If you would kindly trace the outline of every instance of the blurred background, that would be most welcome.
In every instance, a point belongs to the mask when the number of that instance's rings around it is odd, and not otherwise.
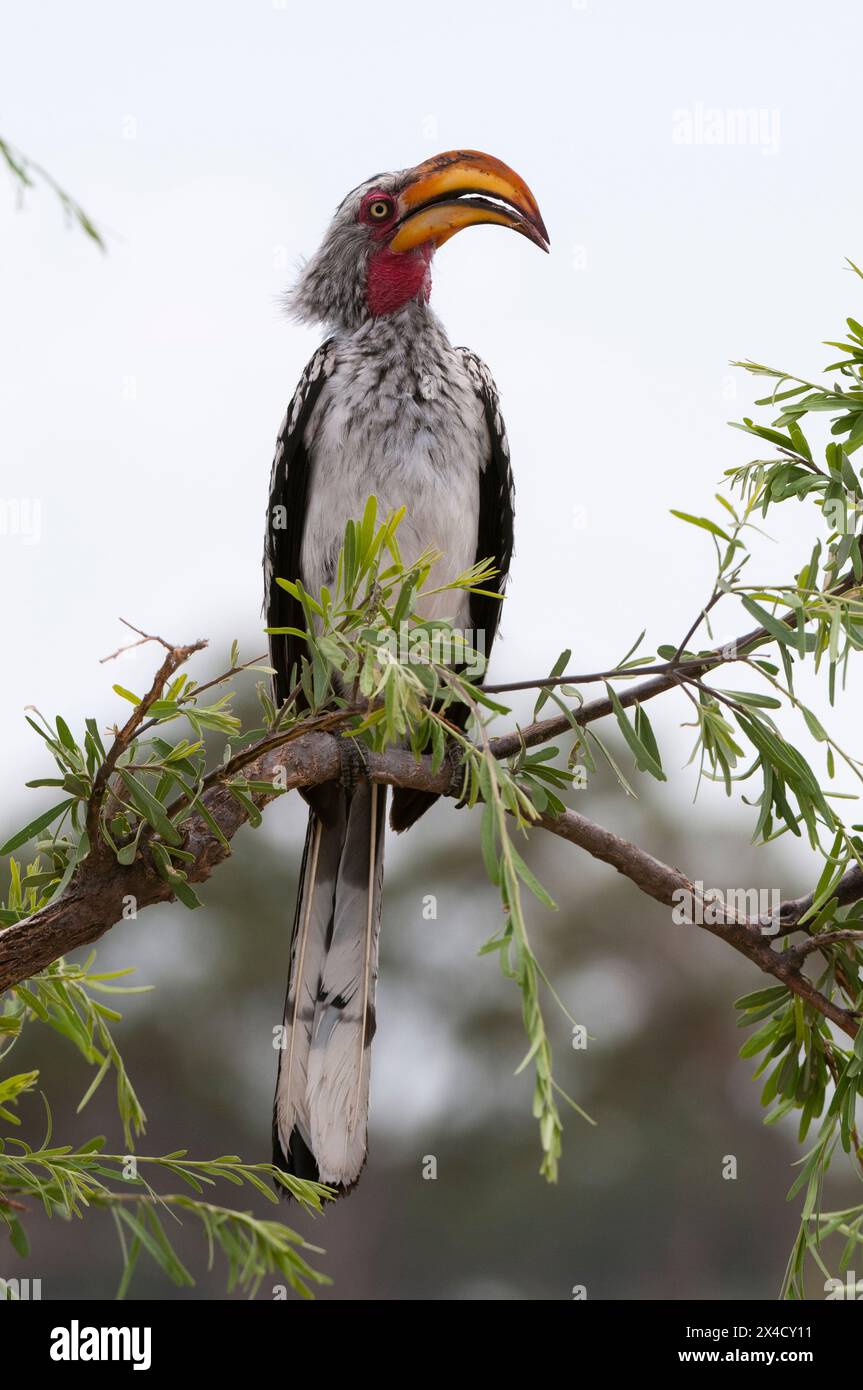
[[[122,714],[111,683],[143,688],[155,664],[147,647],[107,667],[98,661],[126,639],[117,616],[178,641],[211,638],[198,678],[220,671],[233,636],[247,658],[261,652],[260,551],[273,440],[294,385],[320,336],[285,322],[277,300],[345,192],[367,176],[458,145],[490,150],[531,183],[553,237],[551,257],[487,227],[460,238],[436,258],[433,303],[451,334],[487,359],[501,389],[517,477],[517,553],[493,670],[498,681],[545,673],[564,645],[581,671],[612,665],[647,626],[646,649],[680,638],[713,584],[712,546],[668,511],[710,512],[722,472],[755,452],[725,421],[750,413],[758,385],[728,364],[744,356],[814,377],[861,295],[843,260],[863,257],[848,199],[858,14],[846,3],[639,4],[634,0],[441,1],[428,13],[380,0],[360,9],[337,0],[324,12],[285,1],[24,5],[6,5],[0,72],[0,133],[50,170],[104,231],[108,256],[69,228],[48,189],[0,197],[0,436],[5,667],[2,685],[3,836],[51,802],[21,784],[50,772],[21,718],[26,704],[107,725]],[[570,1023],[547,1000],[560,1080],[598,1124],[568,1114],[559,1186],[541,1182],[529,1076],[512,1077],[524,1051],[517,993],[477,951],[499,922],[495,891],[484,881],[473,815],[438,806],[411,837],[389,845],[368,1166],[357,1192],[318,1221],[285,1215],[327,1253],[316,1261],[335,1281],[320,1297],[363,1299],[568,1299],[579,1285],[594,1299],[774,1297],[796,1227],[793,1126],[765,1130],[730,1001],[764,981],[705,932],[672,926],[668,913],[569,845],[534,836],[526,853],[560,910],[529,909],[533,944],[568,1008],[591,1034],[586,1051],[572,1050]],[[304,809],[289,797],[236,839],[234,856],[203,889],[204,911],[161,907],[115,929],[99,948],[100,966],[133,966],[154,992],[131,999],[116,1034],[150,1119],[142,1150],[268,1159],[271,1095]],[[670,779],[662,788],[639,779],[637,803],[599,774],[572,804],[710,885],[807,890],[820,868],[798,848],[748,849],[752,812],[705,785],[694,808],[686,702],[671,694],[650,707]],[[43,1278],[43,1297],[112,1295],[119,1265],[109,1216],[79,1225],[31,1218],[32,1261],[0,1270]],[[86,1066],[32,1027],[15,1060],[42,1069],[59,1143],[103,1132],[122,1146],[106,1088],[76,1117]],[[781,582],[807,557],[818,525],[813,510],[789,505],[772,522],[752,572]],[[224,1269],[208,1271],[197,1230],[176,1232],[198,1284],[180,1297],[224,1297]],[[861,682],[854,675],[828,726],[854,753]],[[132,1289],[139,1298],[178,1296],[143,1262]],[[724,641],[750,625],[720,608],[715,635]],[[837,1173],[827,1205],[848,1204],[857,1192]],[[23,1133],[41,1138],[42,1107],[34,1101]],[[11,501],[39,520],[16,529]],[[437,895],[437,919],[423,918],[426,895]],[[722,1178],[726,1156],[737,1158],[737,1180]]]

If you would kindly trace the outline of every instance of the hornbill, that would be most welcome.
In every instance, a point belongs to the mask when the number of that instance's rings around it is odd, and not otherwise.
[[[272,472],[264,558],[267,627],[305,629],[301,607],[275,578],[297,579],[313,594],[333,584],[346,521],[361,516],[372,493],[384,513],[407,506],[399,531],[399,548],[408,567],[430,546],[442,553],[434,568],[434,587],[448,583],[478,561],[492,559],[497,571],[493,586],[502,594],[512,554],[513,508],[509,452],[494,383],[484,363],[466,348],[453,348],[429,304],[434,251],[462,228],[482,223],[511,228],[548,251],[548,237],[536,201],[524,181],[503,162],[474,150],[443,153],[408,170],[376,175],[349,193],[338,208],[319,249],[303,268],[286,307],[299,321],[324,324],[331,333],[307,365],[280,430]],[[306,791],[310,812],[295,915],[273,1120],[274,1161],[282,1170],[350,1191],[366,1161],[370,1046],[375,1027],[374,1003],[380,921],[386,790],[360,776]],[[454,590],[428,598],[419,610],[423,619],[446,618],[459,630],[480,634],[488,657],[498,622],[500,599]],[[285,702],[302,661],[303,640],[282,634],[270,637],[275,701]],[[408,828],[436,798],[425,793],[395,788],[390,821],[396,831]]]

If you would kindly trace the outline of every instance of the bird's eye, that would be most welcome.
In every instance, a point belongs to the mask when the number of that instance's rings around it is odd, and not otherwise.
[[[386,220],[392,215],[393,207],[392,203],[388,199],[380,198],[371,202],[368,207],[368,214],[371,219],[378,222]]]

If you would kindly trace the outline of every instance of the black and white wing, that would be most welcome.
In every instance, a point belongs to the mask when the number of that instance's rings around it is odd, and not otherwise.
[[[300,574],[300,563],[310,476],[310,462],[304,441],[305,430],[319,395],[334,366],[335,346],[331,338],[321,346],[305,368],[279,432],[272,469],[264,551],[265,605],[267,626],[304,628],[305,622],[299,602],[275,582],[277,578],[295,580]],[[304,645],[302,639],[289,635],[270,635],[270,661],[277,674],[273,681],[277,704],[285,700],[298,676]]]
[[[494,579],[482,586],[503,594],[507,580],[513,551],[514,493],[507,436],[500,408],[497,389],[488,367],[476,354],[465,348],[458,348],[459,352],[484,407],[489,437],[489,458],[480,475],[479,513],[476,561],[492,559],[498,572]],[[475,632],[484,633],[486,658],[490,656],[500,617],[501,601],[472,593],[470,601],[471,624]]]

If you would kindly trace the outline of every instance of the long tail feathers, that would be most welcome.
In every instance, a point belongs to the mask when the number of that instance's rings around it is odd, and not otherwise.
[[[362,782],[349,798],[340,792],[336,814],[326,825],[311,812],[294,923],[289,980],[273,1118],[274,1162],[299,1177],[317,1179],[346,1192],[357,1182],[366,1159],[369,1088],[369,1051],[375,1028],[375,991],[378,963],[386,794],[385,788]]]

